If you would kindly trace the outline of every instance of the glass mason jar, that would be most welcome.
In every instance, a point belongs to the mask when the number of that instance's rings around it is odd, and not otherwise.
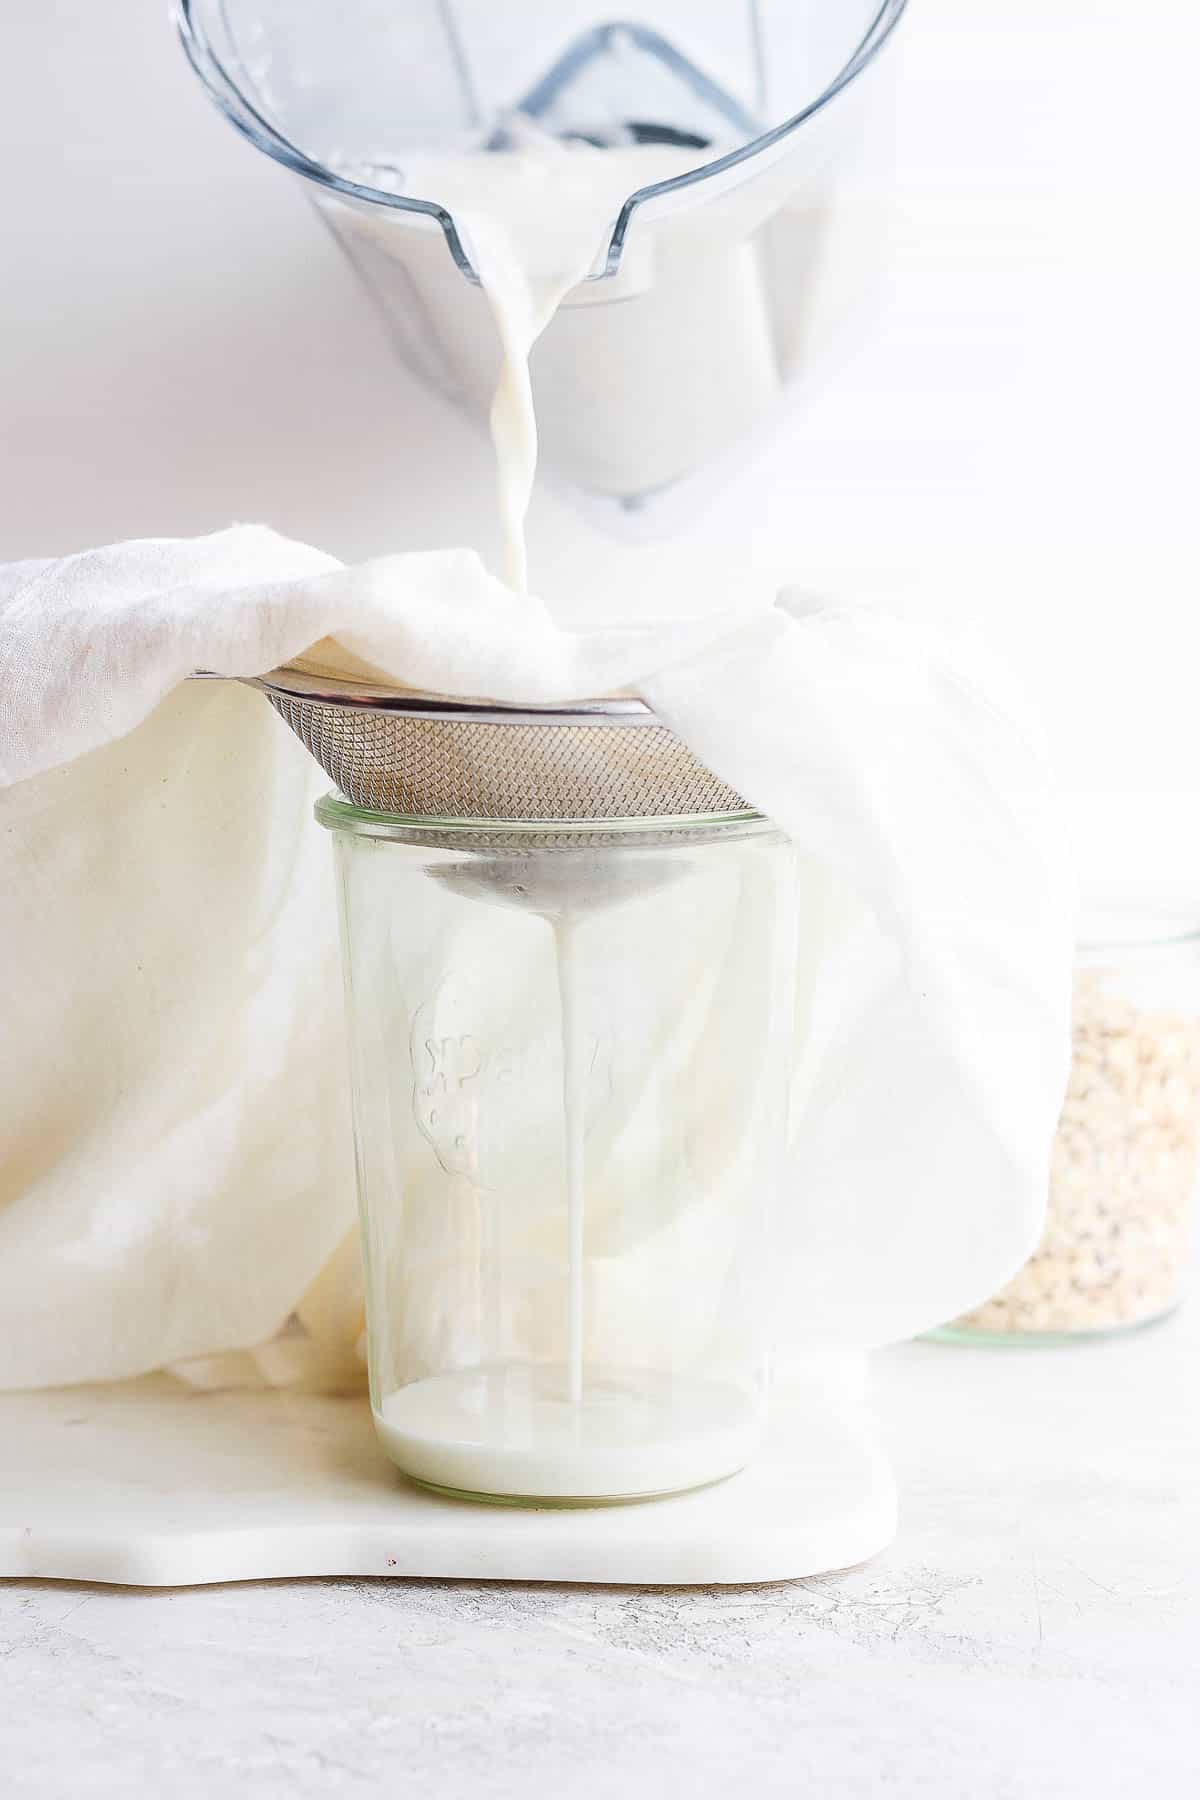
[[[395,819],[329,797],[316,812],[334,835],[339,878],[366,1285],[371,1402],[381,1443],[405,1474],[429,1486],[474,1497],[545,1504],[638,1498],[696,1487],[736,1472],[753,1456],[763,1434],[767,1402],[766,1294],[779,1161],[783,1150],[793,991],[794,855],[782,833],[756,817],[717,823],[489,826]]]
[[[1178,1304],[1191,1258],[1200,1137],[1200,933],[1177,922],[1118,915],[1094,921],[1077,952],[1073,1010],[1073,1056],[1068,1088],[1053,1148],[1046,1226],[1036,1253],[995,1297],[935,1335],[978,1342],[1052,1343],[1132,1328],[1164,1317]]]

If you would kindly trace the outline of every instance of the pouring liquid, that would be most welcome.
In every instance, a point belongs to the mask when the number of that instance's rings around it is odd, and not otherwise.
[[[438,879],[476,897],[541,913],[553,933],[560,1020],[565,1187],[566,1308],[563,1364],[505,1363],[494,1341],[483,1345],[488,1361],[407,1384],[385,1398],[374,1420],[390,1457],[413,1478],[432,1486],[477,1497],[572,1501],[648,1497],[711,1483],[743,1468],[761,1441],[761,1415],[748,1393],[731,1383],[654,1370],[586,1364],[586,1047],[582,1021],[579,939],[588,912],[624,900],[675,875],[666,861],[628,869],[600,857],[548,869],[498,860],[437,871]],[[638,182],[630,165],[636,158],[642,183],[676,173],[697,159],[674,149],[592,151],[548,142],[500,157],[468,158],[438,172],[439,191],[459,214],[497,327],[503,363],[490,414],[509,586],[527,592],[525,521],[537,468],[537,427],[528,363],[532,347],[566,295],[586,277],[624,198]],[[494,1339],[499,1313],[494,1265],[485,1270],[485,1336]],[[500,171],[489,209],[479,188]]]
[[[539,1363],[515,1361],[504,1352],[496,1198],[480,1190],[484,1230],[479,1362],[419,1380],[387,1395],[376,1413],[377,1430],[388,1453],[411,1477],[432,1486],[476,1497],[575,1502],[647,1497],[710,1483],[743,1468],[760,1442],[761,1418],[750,1392],[734,1383],[681,1372],[589,1360],[586,1270],[588,999],[586,954],[589,922],[597,913],[627,904],[679,878],[679,864],[660,857],[616,858],[582,848],[555,855],[470,857],[432,871],[433,879],[466,899],[538,914],[552,938],[559,1009],[563,1186],[547,1199],[547,1210],[561,1217],[563,1266],[558,1358]]]
[[[577,1410],[583,1401],[584,1317],[585,1186],[584,1141],[586,1090],[585,1050],[581,1028],[576,957],[576,922],[566,913],[553,921],[560,1009],[560,1030],[562,1053],[567,1216],[567,1277],[568,1299],[567,1334],[567,1395],[570,1405]]]
[[[591,274],[602,257],[623,204],[634,190],[683,173],[704,159],[705,151],[661,144],[628,144],[602,149],[545,135],[532,120],[517,118],[509,122],[516,149],[408,161],[406,173],[409,191],[434,194],[456,217],[491,311],[501,350],[501,366],[488,418],[496,460],[506,583],[517,592],[527,592],[527,553],[524,527],[537,467],[538,435],[529,364],[532,349],[565,298]]]

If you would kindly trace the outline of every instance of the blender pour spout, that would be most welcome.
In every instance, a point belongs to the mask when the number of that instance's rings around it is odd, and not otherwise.
[[[183,46],[217,106],[249,142],[297,175],[376,305],[403,361],[421,378],[486,425],[503,364],[502,344],[479,280],[485,226],[519,227],[523,265],[556,300],[528,361],[542,470],[611,503],[607,523],[663,516],[658,497],[696,473],[736,467],[736,447],[773,420],[784,398],[850,347],[882,287],[891,150],[882,57],[908,0],[796,0],[785,8],[734,0],[699,11],[686,0],[639,0],[633,19],[575,0],[569,8],[512,0],[502,10],[475,0],[345,0],[336,9],[292,0],[177,0]]]
[[[436,18],[443,104],[424,133],[411,134],[411,86],[430,73],[430,62],[397,55],[392,120],[403,145],[502,152],[513,147],[512,120],[519,118],[558,138],[606,148],[653,143],[696,153],[695,167],[628,191],[597,279],[616,274],[631,220],[640,206],[752,161],[799,131],[875,61],[906,10],[908,0],[857,0],[832,54],[828,26],[821,23],[814,52],[806,17],[842,10],[827,0],[808,0],[797,9],[805,18],[785,45],[775,44],[758,0],[745,0],[727,10],[746,13],[747,67],[736,81],[721,81],[658,29],[629,20],[607,21],[581,31],[518,95],[492,92],[486,51],[474,44],[451,0],[427,0],[414,11]],[[426,217],[440,226],[456,267],[473,283],[479,280],[453,214],[436,196],[404,189],[404,155],[358,141],[354,115],[369,82],[379,83],[387,70],[386,35],[396,9],[377,0],[355,0],[321,31],[295,13],[284,0],[174,0],[174,19],[185,53],[218,109],[249,142],[318,188],[348,201]],[[609,89],[599,120],[579,116],[606,83]],[[688,17],[687,5],[646,7]],[[373,93],[365,110],[376,119],[381,100]],[[357,41],[358,55],[339,53],[348,40]],[[788,90],[777,101],[771,86]],[[613,94],[631,96],[624,108]]]

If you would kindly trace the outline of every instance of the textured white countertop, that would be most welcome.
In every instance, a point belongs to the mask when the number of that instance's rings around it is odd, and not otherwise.
[[[1200,1308],[1122,1341],[1043,1351],[907,1346],[879,1358],[876,1392],[901,1476],[903,1520],[896,1545],[869,1567],[782,1586],[688,1590],[329,1580],[152,1592],[27,1582],[0,1583],[0,1759],[26,1800],[74,1795],[285,1796],[419,1792],[457,1796],[727,1794],[904,1800],[1108,1800],[1137,1787],[1161,1800],[1194,1795],[1200,1750],[1195,1701],[1200,1639],[1200,1442],[1195,1395],[1200,1366]]]

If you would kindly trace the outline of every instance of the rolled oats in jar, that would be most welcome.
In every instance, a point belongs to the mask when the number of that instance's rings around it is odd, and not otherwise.
[[[1172,926],[1172,922],[1118,918],[1098,921],[1078,950],[1073,1005],[1073,1054],[1069,1083],[1052,1152],[1047,1218],[1039,1248],[1011,1281],[992,1298],[936,1335],[963,1340],[1049,1342],[1126,1329],[1163,1317],[1178,1304],[1191,1257],[1200,1137],[1200,931]]]

